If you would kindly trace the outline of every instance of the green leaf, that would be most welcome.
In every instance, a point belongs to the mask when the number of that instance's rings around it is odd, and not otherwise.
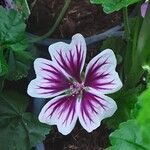
[[[142,27],[140,28],[140,32],[137,31],[139,30],[135,30],[135,33],[138,38],[135,38],[133,41],[133,52],[132,56],[133,62],[132,67],[130,73],[126,74],[126,77],[128,74],[128,78],[127,83],[131,86],[128,86],[128,88],[137,86],[138,83],[140,83],[142,77],[145,71],[144,70],[142,67],[143,66],[149,66],[150,64],[150,50],[149,52],[150,46],[150,32],[147,31],[149,31],[150,17],[150,7],[149,5],[148,10],[146,16],[144,19],[143,23],[138,27]],[[138,23],[136,23],[135,27],[134,27],[135,29],[137,24],[138,26]],[[127,56],[126,58],[128,58]]]
[[[26,26],[21,16],[17,11],[13,10],[7,10],[2,7],[0,7],[0,20],[1,18],[0,25],[0,38],[2,43],[10,44],[11,45],[13,43],[17,43],[18,41],[22,41],[19,39],[24,39],[24,31]]]
[[[115,11],[119,11],[121,9],[137,2],[141,0],[91,0],[89,1],[93,4],[102,4],[103,8],[104,8],[104,12],[107,13],[111,13]]]
[[[104,42],[103,40],[103,43],[101,47],[101,51],[102,50],[109,48],[112,49],[117,53],[122,53],[123,52],[122,48],[123,49],[125,45],[126,47],[126,44],[124,40],[120,37],[111,37],[107,38]]]
[[[0,74],[1,76],[4,75],[10,80],[17,80],[27,76],[31,60],[32,60],[32,56],[31,52],[27,51],[28,46],[29,48],[29,43],[26,35],[25,32],[26,24],[25,26],[24,20],[23,20],[21,15],[18,11],[14,10],[11,9],[7,10],[0,6],[0,52],[0,61],[1,59],[0,66]]]
[[[118,128],[119,124],[122,122],[124,122],[131,118],[131,111],[134,107],[136,102],[138,101],[138,89],[133,89],[126,91],[123,89],[118,92],[112,95],[111,97],[116,101],[117,105],[118,108],[116,112],[112,117],[105,120],[105,122],[109,128],[113,128],[114,129]]]
[[[139,98],[141,102],[142,107],[139,112],[139,114],[137,118],[138,121],[141,127],[142,131],[145,144],[149,146],[150,148],[150,138],[149,134],[150,128],[150,83],[149,86],[147,90],[145,90]]]
[[[149,149],[145,147],[144,144],[142,137],[142,135],[140,129],[135,120],[130,120],[124,123],[120,124],[119,129],[118,129],[111,134],[110,137],[111,144],[112,146],[106,149],[109,150],[147,150]]]
[[[35,144],[39,143],[46,138],[45,135],[49,133],[50,129],[50,126],[49,126],[45,124],[40,123],[35,116],[34,116],[30,113],[25,113],[22,115],[22,119],[25,126],[26,124],[26,129],[28,133],[27,133],[28,135],[31,147],[37,145]]]
[[[13,54],[11,50],[10,52],[8,62],[9,68],[9,72],[6,77],[8,78],[6,79],[12,80],[16,80],[26,77],[28,74],[28,70],[30,69],[30,65],[31,61],[28,61],[32,59],[32,57],[31,57],[29,52],[23,51],[17,52]]]
[[[147,31],[149,31],[150,19],[150,4],[147,11],[147,12],[142,25],[139,36],[138,41],[137,49],[136,53],[136,57],[135,55],[137,62],[141,61],[140,66],[142,62],[142,65],[148,64],[146,63],[150,64],[150,41],[149,43],[150,39],[150,32]]]
[[[126,43],[122,38],[114,37],[109,37],[111,38],[107,38],[104,42],[103,40],[103,43],[101,47],[101,51],[102,50],[109,48],[111,49],[115,52],[117,59],[117,64],[121,64],[123,60],[124,53],[126,48]]]
[[[137,49],[137,46],[138,38],[141,27],[142,22],[143,22],[140,15],[140,8],[138,4],[137,11],[138,15],[133,18],[130,18],[129,20],[130,32],[130,36],[131,40],[127,42],[127,49],[126,47],[125,51],[123,66],[125,83],[124,81],[124,87],[126,87],[126,89],[130,89],[133,88],[138,85],[139,86],[140,81],[139,77],[141,77],[141,72],[142,68],[140,68],[140,70],[135,67],[134,65],[140,64],[140,60],[137,64],[137,62],[135,62],[135,57]]]
[[[14,92],[0,93],[0,123],[1,121],[0,128],[0,149],[7,150],[28,150],[32,147],[41,142],[45,137],[45,135],[49,133],[50,127],[46,125],[39,122],[37,118],[30,113],[25,112],[26,108],[27,108],[28,102],[26,97],[20,94]]]
[[[8,70],[8,66],[6,61],[3,56],[3,49],[0,48],[0,77],[6,74],[7,74]]]
[[[29,16],[31,12],[30,11],[27,0],[15,0],[16,6],[18,10],[22,15],[24,19],[27,19]]]

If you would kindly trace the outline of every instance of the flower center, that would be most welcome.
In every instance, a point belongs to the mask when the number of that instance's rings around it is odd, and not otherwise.
[[[83,93],[81,92],[87,88],[84,86],[84,82],[81,83],[74,81],[72,85],[70,87],[71,93],[74,94],[78,94]]]

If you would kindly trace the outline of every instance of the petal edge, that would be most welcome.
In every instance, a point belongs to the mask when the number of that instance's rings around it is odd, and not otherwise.
[[[110,117],[114,114],[117,109],[117,106],[114,100],[107,96],[101,94],[91,93],[91,91],[89,92],[85,92],[80,104],[78,104],[79,114],[79,120],[84,129],[88,132],[91,132],[100,126],[102,120],[106,118]]]
[[[100,90],[98,91],[104,94],[108,94],[113,93],[117,91],[122,88],[122,83],[117,72],[115,71],[116,67],[116,60],[115,55],[113,51],[109,49],[107,49],[105,50],[96,56],[91,60],[87,66],[85,76],[85,86],[87,86],[91,88],[91,89]]]
[[[49,52],[53,61],[58,64],[58,65],[64,73],[72,78],[77,79],[75,80],[80,81],[80,75],[84,66],[86,55],[86,45],[84,37],[80,34],[77,34],[72,37],[72,42],[69,44],[68,44],[61,42],[56,43],[49,46]]]
[[[77,97],[75,96],[59,96],[49,101],[42,109],[39,115],[39,121],[43,123],[45,123],[51,125],[57,125],[57,127],[60,133],[63,133],[61,134],[66,135],[70,133],[73,129],[76,123],[77,119],[76,107]]]

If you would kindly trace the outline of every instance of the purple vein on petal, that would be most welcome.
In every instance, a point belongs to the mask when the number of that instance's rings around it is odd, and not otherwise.
[[[59,57],[58,59],[55,57],[54,57],[56,61],[63,70],[78,81],[80,82],[81,81],[80,76],[81,69],[84,59],[83,61],[84,50],[82,53],[81,44],[79,49],[77,45],[75,47],[75,51],[74,49],[68,50],[68,52],[63,55],[63,54],[62,50],[57,51],[57,53]]]
[[[94,64],[90,67],[87,73],[86,80],[87,83],[91,81],[92,82],[90,78],[95,78],[95,76],[100,67],[104,66],[104,65],[108,64],[107,59],[108,61],[108,57],[103,63],[97,65],[99,59],[100,61],[101,58],[102,57],[98,58]],[[101,77],[100,75],[99,77]],[[95,68],[95,66],[96,66],[96,67]]]
[[[97,106],[101,107],[100,108],[105,110],[107,107],[103,102],[104,101],[105,101],[103,98],[99,97],[88,92],[84,92],[83,95],[83,99],[81,101],[81,112],[83,119],[86,125],[86,121],[85,117],[87,117],[90,122],[93,122],[92,117],[93,114],[96,114],[94,115],[98,114]],[[97,105],[92,104],[94,103]],[[100,100],[98,100],[99,98]],[[101,102],[99,101],[101,100]]]
[[[111,86],[115,84],[114,81],[116,80],[112,79],[109,81],[105,81],[105,79],[109,79],[109,78],[111,75],[111,73],[106,70],[104,72],[100,73],[100,71],[101,67],[105,65],[110,64],[110,62],[108,62],[109,57],[106,58],[102,63],[98,63],[98,62],[102,57],[102,56],[98,58],[90,67],[87,73],[85,81],[85,85],[88,86],[92,87],[96,89],[103,90],[112,90],[114,89],[108,86]],[[106,86],[108,87],[105,87]]]
[[[47,116],[51,118],[56,111],[58,111],[58,117],[57,115],[58,119],[59,119],[63,120],[63,124],[66,123],[66,125],[69,120],[70,124],[72,123],[74,115],[75,115],[76,109],[76,100],[77,96],[66,96],[61,98],[57,101],[56,101],[49,106],[45,111],[44,113],[47,113],[45,112],[50,111],[50,114]],[[63,114],[64,113],[66,114],[65,118],[63,118],[65,117],[61,118]],[[69,118],[71,115],[71,119]]]
[[[46,63],[42,63],[47,66],[46,68],[42,67],[41,68],[40,67],[41,71],[45,71],[47,75],[42,77],[42,79],[41,85],[37,85],[37,89],[41,89],[46,90],[42,92],[40,91],[39,90],[39,94],[43,94],[54,93],[62,91],[69,88],[70,86],[70,81],[66,78],[64,74],[52,65]],[[46,84],[45,86],[43,85],[42,84]]]
[[[66,118],[64,120],[63,125],[66,121],[66,124],[69,117],[69,114],[70,116],[72,112],[72,114],[70,123],[70,125],[73,120],[73,118],[75,114],[76,109],[75,111],[75,105],[74,107],[75,103],[73,100],[69,106],[69,108]]]

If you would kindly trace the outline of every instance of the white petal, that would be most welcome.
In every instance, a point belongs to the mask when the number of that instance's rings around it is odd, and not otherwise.
[[[66,135],[70,133],[73,129],[76,123],[77,119],[76,106],[77,100],[77,96],[59,96],[49,101],[42,109],[39,115],[39,119],[41,123],[42,122],[51,125],[57,125],[57,127],[60,133],[63,133],[61,134]]]
[[[79,104],[78,103],[78,107],[79,113],[78,111],[79,119],[79,120],[81,124],[86,131],[91,132],[100,126],[102,120],[105,118],[111,117],[113,115],[117,108],[117,106],[114,100],[109,97],[106,96],[99,93],[93,93],[89,91],[90,92],[85,92],[83,93],[83,97]]]
[[[85,86],[89,86],[92,90],[92,88],[98,90],[102,93],[105,94],[113,93],[117,91],[122,87],[122,83],[119,77],[117,72],[115,71],[116,67],[116,60],[115,55],[112,50],[108,49],[105,50],[96,56],[91,60],[87,66],[85,76]]]
[[[69,44],[68,44],[61,42],[56,43],[49,46],[49,52],[53,61],[59,65],[64,73],[72,77],[78,81],[80,81],[80,75],[84,66],[86,55],[86,45],[84,37],[80,34],[77,34],[72,37],[72,42]]]
[[[54,62],[45,59],[39,58],[37,59],[36,59],[34,63],[34,67],[36,74],[36,79],[32,80],[28,86],[27,92],[30,96],[40,98],[48,98],[56,96],[64,92],[68,89],[70,88],[70,82],[64,74],[62,73]]]

